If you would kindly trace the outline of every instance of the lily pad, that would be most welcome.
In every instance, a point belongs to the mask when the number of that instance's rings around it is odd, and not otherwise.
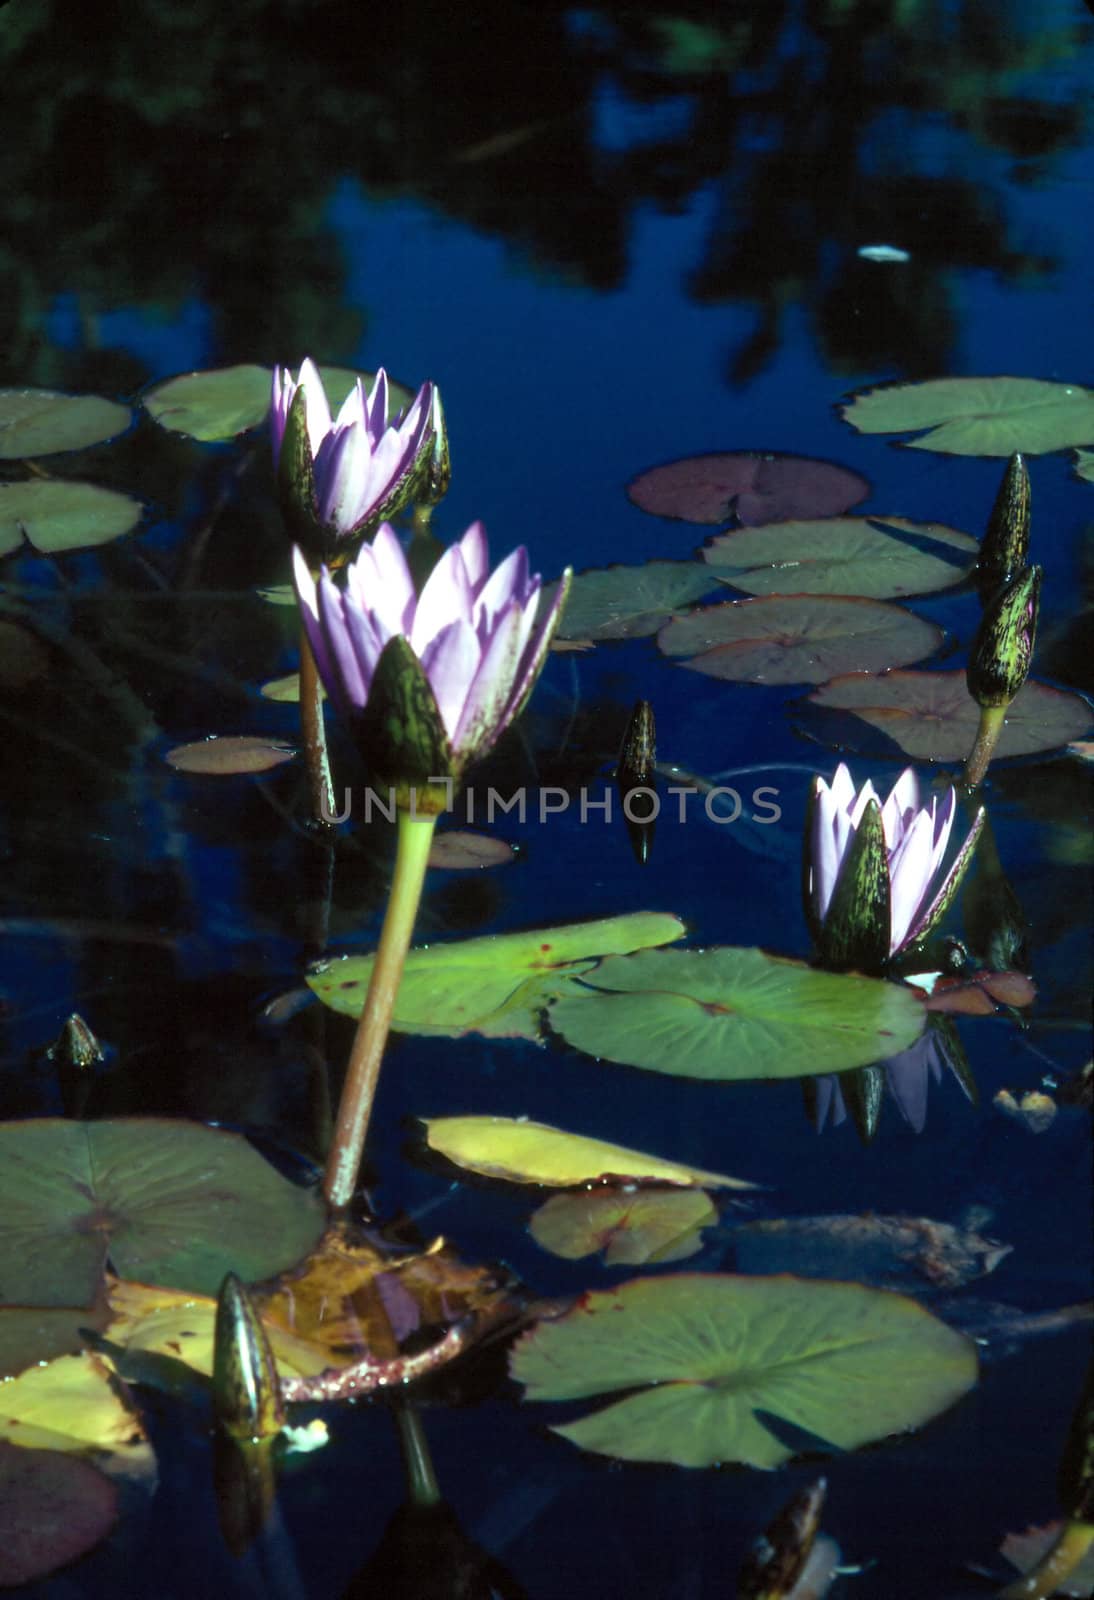
[[[293,759],[296,753],[293,747],[272,739],[256,736],[241,735],[221,737],[216,736],[174,747],[165,753],[164,760],[176,770],[194,774],[219,775],[255,774],[268,771]]]
[[[613,1457],[705,1467],[732,1461],[772,1470],[795,1453],[767,1424],[767,1418],[844,1451],[920,1425],[952,1404],[977,1382],[977,1358],[973,1343],[904,1296],[851,1284],[769,1278],[683,1274],[633,1281],[609,1291],[588,1293],[561,1319],[542,1322],[517,1342],[510,1368],[533,1400],[571,1400],[637,1388],[641,1392],[556,1431],[582,1448]]]
[[[1094,450],[1080,450],[1075,451],[1074,460],[1074,470],[1077,477],[1089,482],[1094,482]]]
[[[89,1462],[49,1450],[26,1450],[0,1441],[0,1502],[4,1510],[4,1539],[0,1547],[0,1588],[13,1588],[31,1582],[75,1560],[96,1546],[112,1528],[118,1516],[118,1491],[108,1478]]]
[[[10,1306],[90,1306],[102,1282],[107,1260],[120,1275],[215,1294],[228,1270],[251,1282],[300,1257],[320,1233],[323,1211],[316,1196],[286,1181],[238,1135],[179,1120],[129,1118],[91,1122],[43,1119],[0,1123],[0,1213],[5,1219],[0,1261],[0,1293]]]
[[[876,600],[837,596],[793,594],[735,601],[701,609],[667,624],[658,635],[658,648],[666,655],[691,657],[680,664],[708,676],[734,681],[770,684],[823,683],[839,673],[869,673],[919,660],[935,652],[944,636],[940,628],[899,607]]]
[[[915,384],[897,384],[861,392],[840,408],[842,417],[861,433],[928,431],[921,437],[905,442],[911,447],[955,454],[1007,457],[1018,451],[1026,456],[1094,443],[1094,390],[1079,386],[1021,377],[996,376],[937,379]]]
[[[592,966],[599,955],[625,953],[682,938],[684,925],[671,914],[635,913],[620,917],[511,934],[497,935],[410,950],[396,1001],[393,1028],[401,1032],[456,1037],[472,1032],[511,1037],[538,1038],[538,1014],[551,996],[564,990],[572,977]],[[307,976],[307,983],[324,1003],[342,1014],[358,1017],[363,1006],[374,959],[372,955],[322,961]]]
[[[144,511],[140,502],[125,494],[88,483],[56,480],[31,480],[0,485],[0,557],[20,549],[25,538],[36,552],[54,554],[102,545],[131,532],[138,524]]]
[[[749,1189],[757,1186],[746,1181],[682,1164],[524,1119],[469,1115],[429,1119],[424,1124],[428,1146],[456,1165],[484,1176],[517,1183],[566,1188],[608,1177],[639,1179],[692,1188],[720,1188]]]
[[[0,1386],[0,1439],[23,1448],[105,1454],[107,1470],[146,1478],[155,1464],[139,1417],[106,1358],[87,1351],[35,1365]]]
[[[452,830],[436,833],[429,852],[429,867],[436,869],[454,871],[479,870],[512,863],[517,857],[512,845],[501,839],[469,830]]]
[[[583,572],[574,577],[556,638],[566,641],[601,640],[643,637],[654,633],[676,611],[692,604],[717,586],[717,577],[697,561],[652,561],[640,566],[615,566]],[[555,598],[557,582],[544,589],[540,603],[540,615],[544,616]]]
[[[859,1067],[906,1049],[920,1035],[926,1018],[921,1000],[906,987],[854,974],[831,974],[754,949],[728,947],[694,951],[644,951],[629,957],[609,957],[575,984],[569,995],[551,1004],[548,1016],[551,1028],[588,1055],[672,1075],[721,1080],[798,1077]]]
[[[143,403],[152,417],[165,428],[205,442],[219,442],[231,439],[262,424],[268,416],[271,398],[272,369],[252,364],[243,364],[230,367],[189,373],[155,384],[143,397]],[[343,368],[322,366],[320,370],[332,411],[337,409],[359,376],[369,385],[375,375]],[[408,406],[413,396],[405,387],[389,380],[389,417]]]
[[[630,1266],[667,1263],[684,1259],[702,1249],[702,1230],[718,1223],[717,1211],[703,1191],[604,1186],[583,1193],[555,1195],[535,1212],[528,1226],[533,1237],[543,1249],[565,1259],[578,1259],[600,1252],[607,1266]]]
[[[848,517],[772,523],[757,531],[745,529],[716,537],[703,553],[721,580],[754,596],[793,593],[855,596],[888,599],[939,591],[959,583],[973,570],[979,547],[972,536],[942,525],[916,523],[902,518]]]
[[[261,686],[260,692],[263,697],[279,703],[299,703],[300,681],[299,673],[294,672],[267,682]],[[325,699],[325,691],[320,691]]]
[[[113,438],[127,429],[132,417],[128,407],[95,395],[73,395],[40,389],[0,389],[0,459],[20,459],[87,448]]]
[[[31,1366],[63,1354],[77,1354],[89,1344],[82,1330],[89,1329],[101,1330],[105,1325],[107,1314],[105,1307],[98,1304],[94,1307],[0,1307],[0,1381]]]
[[[724,524],[734,513],[742,525],[753,526],[790,519],[835,516],[861,501],[869,491],[869,482],[850,470],[830,462],[797,456],[748,452],[730,452],[687,458],[648,470],[631,481],[626,491],[631,501],[641,509],[655,515],[702,524]]]
[[[813,692],[805,703],[821,714],[810,718],[806,730],[823,738],[829,724],[835,741],[842,750],[885,755],[902,752],[921,762],[946,762],[966,759],[973,745],[979,723],[979,709],[968,693],[964,670],[949,672],[888,672],[874,677],[858,674],[839,677]],[[1084,736],[1094,719],[1090,706],[1081,696],[1028,680],[1008,709],[996,753],[998,757],[1024,756],[1054,749]]]

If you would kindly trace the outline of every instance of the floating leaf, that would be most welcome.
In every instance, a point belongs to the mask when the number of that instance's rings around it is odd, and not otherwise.
[[[1094,450],[1077,450],[1074,454],[1074,470],[1077,477],[1088,482],[1094,482]]]
[[[299,673],[295,672],[267,682],[261,686],[260,692],[263,697],[278,703],[299,703],[300,683]],[[326,693],[321,689],[324,699]]]
[[[188,373],[155,385],[143,397],[143,403],[155,420],[168,429],[208,443],[228,440],[265,422],[270,408],[272,369],[248,363],[230,367]],[[369,385],[374,375],[337,367],[320,367],[330,406],[335,412],[359,376]],[[389,380],[389,417],[407,406],[413,397],[406,388]]]
[[[283,584],[263,587],[258,588],[256,592],[261,599],[270,604],[295,607],[298,602],[293,584]]]
[[[635,913],[620,917],[511,934],[497,935],[410,950],[398,992],[392,1026],[398,1031],[456,1037],[469,1032],[529,1038],[538,1037],[538,1014],[552,994],[563,992],[572,976],[587,969],[600,954],[624,953],[681,938],[685,930],[677,917],[659,913]],[[308,983],[322,1001],[336,1011],[356,1017],[362,1010],[374,957],[344,957],[319,963],[307,976]]]
[[[228,1270],[251,1282],[300,1257],[320,1232],[322,1211],[316,1196],[287,1182],[239,1136],[177,1119],[125,1118],[92,1122],[40,1119],[0,1124],[0,1213],[4,1218],[0,1278],[7,1302],[27,1306],[68,1306],[93,1303],[107,1260],[119,1275],[215,1293]]]
[[[997,1005],[1019,1008],[1031,1005],[1036,997],[1036,986],[1026,974],[1008,971],[998,972],[985,970],[973,972],[966,976],[939,977],[924,1005],[928,1011],[970,1015],[993,1015]]]
[[[572,1045],[590,1055],[672,1075],[722,1080],[793,1077],[851,1069],[894,1054],[910,1046],[922,1031],[925,1013],[921,1001],[908,988],[855,974],[828,973],[754,949],[726,947],[697,951],[644,951],[631,957],[607,957],[549,1009],[549,1025]]]
[[[0,1588],[12,1588],[31,1582],[75,1560],[96,1546],[112,1528],[118,1515],[118,1492],[108,1478],[90,1463],[52,1450],[19,1449],[0,1441],[0,1504],[3,1508],[4,1538],[0,1548]]]
[[[534,1213],[528,1227],[540,1247],[564,1259],[579,1259],[602,1251],[606,1266],[666,1263],[690,1257],[702,1248],[701,1230],[717,1223],[717,1211],[703,1191],[607,1186],[580,1193],[554,1196]]]
[[[232,775],[262,773],[293,759],[296,753],[292,747],[278,741],[258,736],[241,735],[224,737],[212,736],[206,739],[174,747],[165,754],[164,760],[178,771],[209,775]]]
[[[38,389],[0,390],[0,459],[19,459],[86,448],[117,436],[130,425],[131,415],[128,407],[95,395],[73,395]]]
[[[790,519],[838,515],[863,499],[870,489],[866,480],[848,469],[826,461],[796,456],[746,452],[732,452],[687,458],[648,470],[630,482],[626,491],[633,504],[650,514],[702,524],[724,523],[735,513],[742,525],[753,526]]]
[[[87,1351],[33,1366],[0,1386],[0,1438],[21,1447],[76,1453],[94,1452],[108,1455],[108,1470],[146,1477],[154,1462],[140,1421],[108,1360]]]
[[[141,519],[142,504],[126,494],[84,482],[35,479],[0,485],[0,556],[19,550],[25,538],[36,552],[53,554],[105,544],[132,531]]]
[[[892,756],[902,752],[917,761],[944,762],[963,760],[972,748],[979,723],[980,710],[968,694],[964,670],[949,672],[888,672],[874,677],[855,673],[839,677],[810,694],[806,704],[822,713],[810,722],[809,731],[833,729],[834,741],[843,750]],[[1068,744],[1088,732],[1093,716],[1083,697],[1028,680],[1008,709],[996,754],[1005,757],[1030,755]]]
[[[766,1423],[767,1417],[841,1451],[918,1426],[961,1397],[977,1380],[974,1344],[911,1301],[893,1293],[843,1283],[686,1274],[631,1282],[609,1291],[588,1293],[561,1319],[543,1322],[516,1343],[510,1369],[533,1400],[572,1400],[639,1387],[642,1392],[556,1430],[580,1447],[618,1458],[704,1467],[732,1460],[771,1470],[795,1453]]]
[[[460,1116],[429,1119],[424,1124],[428,1146],[456,1165],[486,1177],[544,1186],[569,1187],[603,1178],[640,1179],[689,1187],[749,1189],[756,1186],[743,1180],[707,1171],[528,1120],[485,1116]]]
[[[5,1305],[0,1310],[0,1380],[17,1373],[32,1365],[65,1354],[77,1354],[88,1345],[83,1333],[83,1329],[102,1329],[108,1315],[104,1306],[44,1308]]]
[[[677,610],[688,606],[716,588],[718,578],[697,561],[652,561],[640,566],[616,566],[579,573],[573,580],[556,639],[571,642],[642,637],[652,634]],[[539,616],[545,616],[557,592],[557,582],[542,591]]]
[[[516,854],[513,846],[501,839],[467,830],[449,830],[436,834],[430,849],[428,866],[436,869],[465,871],[509,864],[515,860]]]
[[[750,1274],[792,1273],[803,1277],[865,1282],[875,1287],[921,1290],[926,1282],[937,1288],[956,1289],[993,1271],[1010,1252],[1011,1247],[985,1237],[975,1230],[920,1217],[866,1215],[836,1215],[782,1218],[749,1222],[733,1227],[730,1236],[735,1269]]]
[[[1078,386],[1020,377],[997,376],[937,379],[915,384],[897,384],[860,392],[841,408],[841,416],[861,433],[928,431],[923,437],[906,441],[911,447],[961,455],[1009,456],[1014,453],[1037,454],[1094,442],[1094,390]]]
[[[708,606],[667,624],[658,635],[658,648],[666,655],[691,657],[680,664],[691,670],[721,679],[769,684],[822,683],[841,672],[871,673],[932,655],[943,640],[942,630],[902,608],[875,600],[817,595],[780,595]]]
[[[844,595],[888,599],[939,591],[962,581],[973,568],[979,546],[971,536],[942,525],[913,522],[903,518],[847,517],[773,523],[760,530],[745,529],[718,536],[702,553],[720,579],[751,595],[798,594]]]

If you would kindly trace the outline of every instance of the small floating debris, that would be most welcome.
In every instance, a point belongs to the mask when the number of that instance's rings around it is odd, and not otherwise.
[[[856,252],[859,258],[880,263],[905,263],[911,260],[910,253],[899,247],[886,244],[862,245]]]
[[[1030,1133],[1042,1133],[1051,1125],[1057,1113],[1057,1105],[1051,1096],[1041,1091],[1031,1091],[1016,1097],[1010,1090],[1003,1088],[996,1093],[993,1100],[995,1108],[1014,1120],[1021,1122]]]

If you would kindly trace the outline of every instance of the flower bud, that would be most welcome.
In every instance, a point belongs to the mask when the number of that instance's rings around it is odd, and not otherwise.
[[[1014,454],[1009,461],[982,540],[976,568],[976,582],[982,606],[987,606],[1000,588],[1023,570],[1027,563],[1030,523],[1030,482],[1028,472],[1021,454]]]
[[[985,608],[971,651],[967,671],[967,682],[970,695],[983,709],[1002,708],[1010,704],[1026,680],[1034,648],[1042,569],[1036,566],[1025,568],[1001,588]]]
[[[212,1383],[213,1409],[217,1423],[232,1437],[249,1440],[267,1438],[279,1432],[285,1419],[276,1365],[269,1342],[254,1305],[236,1274],[228,1273],[218,1296],[214,1338],[214,1359]]]

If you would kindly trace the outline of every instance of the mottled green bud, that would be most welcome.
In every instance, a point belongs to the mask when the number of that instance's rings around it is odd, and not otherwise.
[[[1004,585],[986,607],[970,655],[967,673],[968,692],[982,708],[1000,708],[1009,705],[1026,680],[1034,649],[1042,572],[1041,567],[1028,567]]]
[[[218,1424],[233,1437],[248,1440],[266,1439],[278,1433],[286,1420],[276,1365],[269,1342],[257,1312],[239,1279],[230,1272],[224,1279],[218,1299],[215,1326],[212,1389],[214,1415]]]
[[[1010,459],[992,510],[981,546],[976,569],[976,582],[982,605],[987,606],[999,589],[1023,570],[1027,564],[1030,524],[1030,482],[1028,472],[1021,454],[1015,454]]]
[[[843,862],[817,941],[822,965],[839,970],[854,969],[869,974],[882,973],[890,957],[891,904],[890,880],[881,809],[876,799],[868,800]]]

